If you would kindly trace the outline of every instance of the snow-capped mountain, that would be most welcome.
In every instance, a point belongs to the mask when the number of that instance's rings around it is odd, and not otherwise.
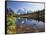
[[[31,10],[27,10],[24,8],[20,9],[17,11],[17,13],[18,15],[23,14],[31,13]]]

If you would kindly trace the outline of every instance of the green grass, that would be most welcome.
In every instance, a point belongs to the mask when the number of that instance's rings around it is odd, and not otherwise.
[[[7,16],[7,33],[17,33],[12,29],[16,29],[16,17],[14,17],[11,15],[12,16]]]

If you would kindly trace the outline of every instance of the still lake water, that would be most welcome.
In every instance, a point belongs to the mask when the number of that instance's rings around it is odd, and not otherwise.
[[[44,31],[45,27],[45,23],[41,21],[36,20],[29,18],[31,19],[27,18],[20,18],[20,17],[16,19],[16,24],[17,26],[22,25],[23,25],[23,24],[27,26],[31,26],[37,28],[41,30],[43,29]]]

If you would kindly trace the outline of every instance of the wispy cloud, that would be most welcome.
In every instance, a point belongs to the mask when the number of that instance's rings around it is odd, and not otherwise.
[[[16,12],[20,9],[26,8],[24,9],[28,10],[35,11],[39,10],[44,9],[44,4],[38,3],[32,3],[20,2],[7,2],[7,7],[10,8],[11,8]]]

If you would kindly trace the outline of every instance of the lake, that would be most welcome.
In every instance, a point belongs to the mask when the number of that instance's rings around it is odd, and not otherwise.
[[[29,18],[22,18],[18,17],[17,19],[16,17],[16,23],[17,29],[17,33],[28,33],[32,32],[32,28],[36,29],[38,31],[33,31],[36,32],[44,32],[45,30],[45,22],[40,21]],[[23,30],[22,31],[22,29],[23,29]]]

